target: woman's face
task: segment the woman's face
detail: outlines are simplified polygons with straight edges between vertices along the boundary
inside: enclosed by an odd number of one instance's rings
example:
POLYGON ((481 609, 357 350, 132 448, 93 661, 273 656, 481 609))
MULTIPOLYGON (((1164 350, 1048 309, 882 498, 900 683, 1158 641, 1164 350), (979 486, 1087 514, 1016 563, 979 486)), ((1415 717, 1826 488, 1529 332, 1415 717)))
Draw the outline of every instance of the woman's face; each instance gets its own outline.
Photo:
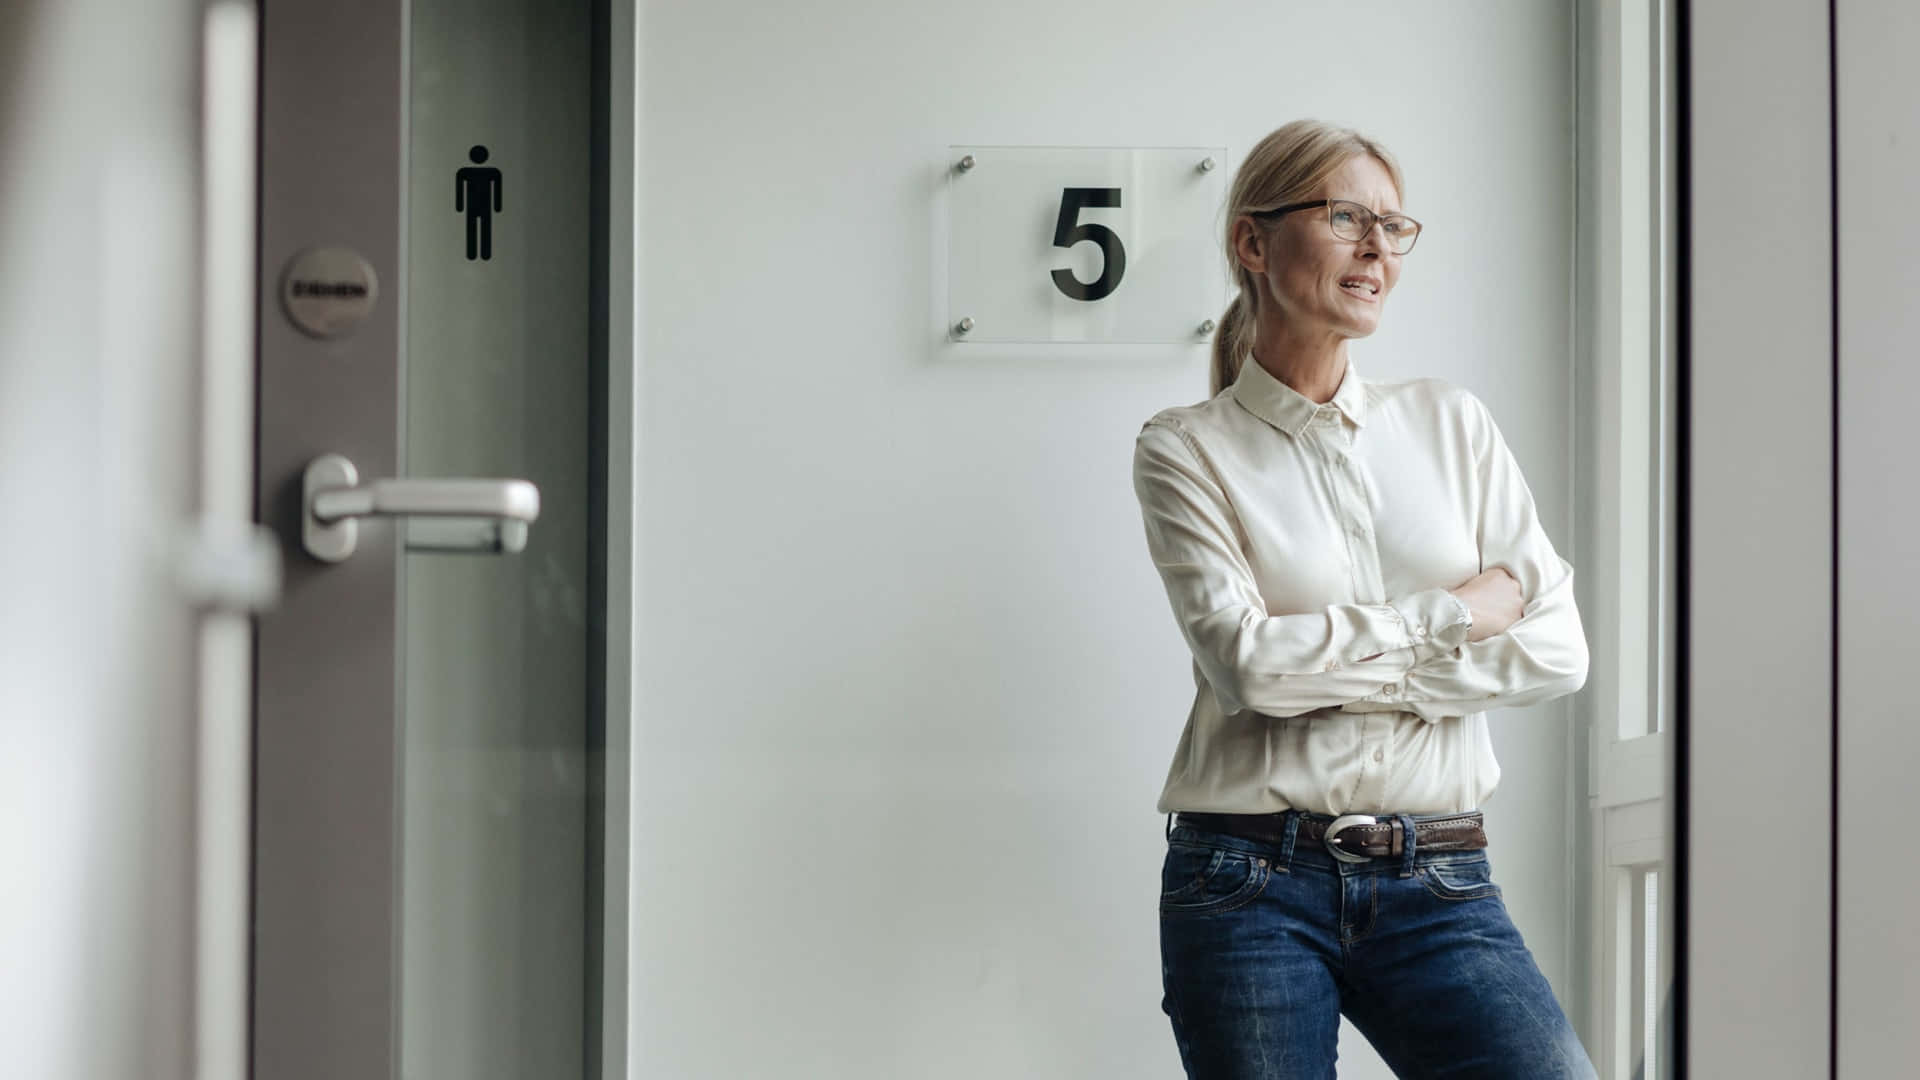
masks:
MULTIPOLYGON (((1266 279, 1268 294, 1263 301, 1277 306, 1279 316, 1290 332, 1312 337, 1322 333, 1344 338, 1369 336, 1378 326, 1387 298, 1397 282, 1401 262, 1377 224, 1361 242, 1343 240, 1333 235, 1326 218, 1327 207, 1290 212, 1266 230, 1269 242, 1253 246, 1257 258, 1250 260, 1245 233, 1240 249, 1242 262, 1266 279)), ((1310 198, 1338 198, 1362 204, 1378 214, 1402 209, 1389 172, 1375 157, 1362 155, 1351 158, 1310 198)))

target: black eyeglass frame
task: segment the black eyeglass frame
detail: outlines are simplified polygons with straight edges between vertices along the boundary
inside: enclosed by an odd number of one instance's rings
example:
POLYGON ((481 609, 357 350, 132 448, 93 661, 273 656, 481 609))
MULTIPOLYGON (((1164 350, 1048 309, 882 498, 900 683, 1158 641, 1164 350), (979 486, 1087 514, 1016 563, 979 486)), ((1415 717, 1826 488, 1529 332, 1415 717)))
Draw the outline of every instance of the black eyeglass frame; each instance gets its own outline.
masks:
MULTIPOLYGON (((1402 256, 1410 252, 1424 228, 1423 224, 1407 215, 1397 212, 1378 214, 1362 204, 1348 200, 1328 198, 1285 205, 1268 210, 1248 212, 1248 216, 1259 218, 1275 218, 1298 210, 1326 206, 1330 211, 1333 203, 1338 202, 1354 207, 1371 218, 1366 229, 1361 235, 1362 240, 1371 233, 1374 226, 1387 216, 1413 223, 1415 233, 1404 251, 1395 249, 1389 236, 1389 249, 1402 256)), ((1329 212, 1327 223, 1331 232, 1332 226, 1329 212)), ((1335 233, 1337 239, 1347 240, 1335 233)), ((1361 240, 1352 240, 1355 244, 1361 240)))

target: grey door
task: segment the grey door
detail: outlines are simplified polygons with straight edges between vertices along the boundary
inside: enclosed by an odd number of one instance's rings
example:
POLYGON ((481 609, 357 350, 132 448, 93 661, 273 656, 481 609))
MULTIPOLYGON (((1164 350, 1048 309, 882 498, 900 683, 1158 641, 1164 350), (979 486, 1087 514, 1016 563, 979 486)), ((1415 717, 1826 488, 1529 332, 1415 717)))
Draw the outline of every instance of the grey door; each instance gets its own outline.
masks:
POLYGON ((258 623, 252 1070, 260 1077, 567 1077, 597 1070, 599 928, 593 883, 600 860, 595 701, 600 550, 595 538, 595 287, 597 29, 605 8, 587 0, 352 0, 331 4, 262 5, 258 511, 284 543, 285 599, 258 623))

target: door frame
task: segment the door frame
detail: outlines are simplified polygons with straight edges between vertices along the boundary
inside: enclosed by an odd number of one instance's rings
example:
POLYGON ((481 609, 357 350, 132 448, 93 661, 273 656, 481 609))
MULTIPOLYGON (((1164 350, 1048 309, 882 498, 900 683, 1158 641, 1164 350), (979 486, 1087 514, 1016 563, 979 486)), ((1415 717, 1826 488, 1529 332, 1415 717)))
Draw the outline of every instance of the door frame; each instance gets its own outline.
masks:
POLYGON ((266 1077, 391 1076, 399 1067, 399 766, 402 735, 398 722, 400 558, 395 529, 366 529, 353 558, 337 565, 316 563, 301 550, 302 470, 321 453, 344 453, 367 479, 400 475, 404 293, 407 6, 404 0, 346 0, 331 5, 261 4, 257 304, 258 361, 256 513, 283 540, 283 596, 256 624, 251 1036, 252 1075, 266 1077), (376 303, 352 334, 323 341, 302 334, 280 308, 281 270, 316 238, 358 253, 373 268, 376 303), (316 625, 352 649, 350 663, 316 665, 307 648, 316 625))
POLYGON ((637 748, 632 737, 638 685, 638 539, 636 508, 644 505, 638 480, 637 453, 641 403, 636 358, 643 313, 640 202, 642 151, 638 128, 640 93, 638 0, 594 0, 599 37, 595 45, 595 146, 606 150, 607 161, 595 170, 597 239, 604 238, 604 272, 595 277, 607 290, 594 304, 595 333, 604 332, 601 371, 593 386, 596 440, 594 459, 602 467, 595 486, 604 515, 594 532, 604 543, 594 563, 605 591, 598 641, 589 640, 599 656, 601 763, 600 918, 601 924, 598 1076, 605 1080, 643 1075, 632 1066, 639 999, 629 993, 631 972, 638 970, 629 925, 634 895, 632 844, 641 833, 633 826, 638 804, 631 786, 637 748))

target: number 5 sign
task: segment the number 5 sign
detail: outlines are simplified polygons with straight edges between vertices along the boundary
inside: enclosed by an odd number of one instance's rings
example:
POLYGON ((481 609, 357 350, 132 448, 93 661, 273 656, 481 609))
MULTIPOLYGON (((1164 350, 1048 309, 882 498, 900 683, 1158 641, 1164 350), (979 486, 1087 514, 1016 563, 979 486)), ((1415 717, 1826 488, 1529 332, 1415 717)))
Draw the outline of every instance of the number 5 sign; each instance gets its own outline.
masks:
POLYGON ((1226 168, 1223 148, 1088 149, 960 146, 949 148, 948 325, 952 341, 967 342, 1193 343, 1204 341, 1227 298, 1220 232, 1226 168))

